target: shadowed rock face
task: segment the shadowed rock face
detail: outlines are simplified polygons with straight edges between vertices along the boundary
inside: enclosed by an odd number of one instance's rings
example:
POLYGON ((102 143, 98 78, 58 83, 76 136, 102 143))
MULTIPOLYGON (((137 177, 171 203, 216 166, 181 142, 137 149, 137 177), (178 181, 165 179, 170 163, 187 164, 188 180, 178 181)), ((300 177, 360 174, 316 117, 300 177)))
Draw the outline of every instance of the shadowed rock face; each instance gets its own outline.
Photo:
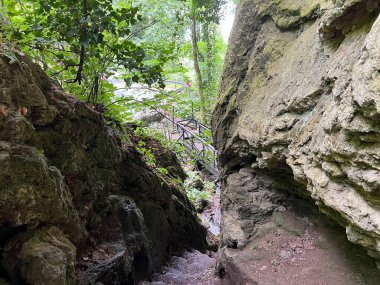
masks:
POLYGON ((166 151, 161 151, 156 158, 163 163, 163 167, 170 165, 169 175, 163 176, 146 165, 132 143, 123 143, 114 135, 114 131, 105 124, 101 115, 73 97, 68 96, 44 74, 42 70, 21 55, 19 61, 11 65, 5 57, 0 59, 0 283, 9 282, 13 284, 77 284, 78 279, 83 284, 102 282, 106 284, 132 284, 147 277, 156 270, 177 250, 195 248, 203 251, 206 247, 205 230, 198 222, 194 209, 179 186, 172 181, 182 181, 184 173, 175 155, 166 151))
POLYGON ((380 0, 365 0, 335 1, 241 0, 237 10, 237 16, 230 40, 220 89, 219 100, 213 114, 214 139, 221 156, 223 175, 222 212, 222 246, 243 247, 248 243, 265 220, 270 218, 272 212, 284 210, 283 204, 289 192, 312 199, 320 210, 345 227, 348 240, 364 247, 372 257, 380 260, 380 85, 380 16, 380 0))

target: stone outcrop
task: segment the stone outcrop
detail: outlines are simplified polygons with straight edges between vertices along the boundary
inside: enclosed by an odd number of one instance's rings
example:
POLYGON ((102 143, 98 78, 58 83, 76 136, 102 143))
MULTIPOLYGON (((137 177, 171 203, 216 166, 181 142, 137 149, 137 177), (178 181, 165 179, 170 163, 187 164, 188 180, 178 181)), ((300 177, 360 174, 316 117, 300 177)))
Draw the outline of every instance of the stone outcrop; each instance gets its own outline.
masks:
POLYGON ((164 175, 148 167, 130 139, 123 143, 114 130, 106 125, 102 116, 82 102, 68 95, 56 84, 49 79, 39 67, 23 56, 18 56, 18 62, 10 64, 6 57, 0 59, 0 283, 26 284, 86 284, 99 282, 109 284, 133 284, 144 279, 157 269, 177 250, 195 248, 203 250, 207 247, 205 230, 198 221, 194 209, 180 187, 185 175, 175 155, 166 151, 156 154, 156 160, 170 172, 164 175))
POLYGON ((249 243, 265 221, 271 219, 272 213, 287 211, 286 201, 292 195, 312 200, 321 211, 344 227, 349 240, 364 247, 371 256, 380 260, 380 83, 380 0, 351 0, 347 1, 315 0, 298 1, 284 0, 241 0, 237 9, 237 14, 227 53, 218 102, 213 114, 213 133, 216 146, 220 153, 223 183, 222 198, 222 248, 240 248, 249 243))

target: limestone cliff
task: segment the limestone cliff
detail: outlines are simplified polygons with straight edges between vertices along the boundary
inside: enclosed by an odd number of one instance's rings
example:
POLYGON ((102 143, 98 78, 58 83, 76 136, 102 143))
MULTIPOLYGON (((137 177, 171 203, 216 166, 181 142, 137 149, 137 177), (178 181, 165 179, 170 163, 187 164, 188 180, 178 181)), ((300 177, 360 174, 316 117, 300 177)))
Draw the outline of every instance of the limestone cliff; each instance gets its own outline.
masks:
POLYGON ((167 164, 172 180, 149 168, 134 147, 133 142, 123 143, 105 123, 101 115, 73 97, 66 95, 62 89, 45 75, 42 70, 25 57, 19 56, 19 62, 10 64, 6 58, 0 59, 0 283, 23 284, 77 284, 79 279, 81 284, 134 284, 159 268, 175 250, 193 247, 203 250, 206 246, 204 229, 198 222, 193 208, 180 188, 172 181, 184 179, 183 172, 175 155, 162 151, 157 159, 167 164))
POLYGON ((222 247, 243 247, 253 237, 263 220, 270 217, 273 212, 285 210, 281 203, 289 193, 295 193, 299 196, 312 199, 321 211, 345 227, 348 240, 364 247, 370 255, 380 260, 380 40, 380 0, 296 0, 241 0, 238 6, 236 18, 230 41, 220 88, 219 100, 213 114, 213 129, 215 143, 220 153, 223 172, 223 191, 222 196, 223 220, 222 247))

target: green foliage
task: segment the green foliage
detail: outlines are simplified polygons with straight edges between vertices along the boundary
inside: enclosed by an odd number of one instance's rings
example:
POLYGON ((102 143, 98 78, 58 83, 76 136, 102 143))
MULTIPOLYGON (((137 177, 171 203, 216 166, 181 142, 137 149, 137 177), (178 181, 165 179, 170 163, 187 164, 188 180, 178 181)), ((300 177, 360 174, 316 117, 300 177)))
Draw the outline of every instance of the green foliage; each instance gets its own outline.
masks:
POLYGON ((193 67, 188 61, 193 57, 189 35, 192 17, 196 17, 198 24, 198 37, 200 65, 206 97, 206 108, 209 116, 216 96, 225 50, 225 45, 217 29, 217 24, 222 15, 223 0, 168 0, 164 1, 148 0, 117 0, 111 1, 93 0, 4 0, 0 10, 0 52, 13 62, 17 59, 13 53, 15 46, 35 61, 57 82, 69 93, 96 106, 98 110, 121 122, 130 121, 134 113, 144 108, 168 110, 175 101, 182 116, 187 117, 191 112, 192 103, 197 117, 201 108, 192 73, 193 67), (126 89, 137 83, 141 86, 158 93, 150 99, 141 99, 128 95, 115 95, 116 87, 109 82, 108 78, 118 78, 126 82, 126 89), (193 84, 190 95, 186 92, 179 94, 161 88, 165 86, 162 78, 184 82, 191 80, 193 84), (3 45, 5 41, 12 42, 11 46, 3 45))
POLYGON ((149 139, 149 135, 146 133, 142 127, 137 127, 135 130, 134 135, 139 138, 136 148, 138 152, 139 151, 147 165, 153 168, 157 168, 156 163, 155 157, 153 151, 155 151, 156 150, 148 147, 146 142, 144 140, 149 139))
MULTIPOLYGON (((218 24, 219 20, 222 16, 222 7, 226 1, 219 0, 205 1, 181 0, 183 1, 171 0, 164 1, 146 0, 135 0, 133 2, 140 10, 144 17, 145 24, 153 24, 152 29, 145 29, 140 34, 139 41, 154 43, 156 50, 171 47, 173 52, 172 58, 165 66, 164 71, 164 75, 166 79, 179 81, 183 82, 192 81, 192 86, 190 94, 186 92, 179 94, 172 92, 161 92, 162 98, 166 101, 166 106, 170 106, 172 102, 176 103, 177 115, 181 117, 188 117, 191 113, 193 107, 196 116, 200 118, 201 103, 200 103, 193 73, 194 67, 191 62, 193 57, 191 41, 189 35, 191 24, 191 20, 194 15, 197 19, 198 27, 199 62, 203 80, 203 87, 206 93, 206 104, 207 116, 210 117, 211 111, 217 95, 220 75, 223 64, 226 46, 218 30, 218 24)), ((166 107, 159 104, 164 100, 147 100, 143 103, 149 104, 152 107, 166 107)), ((135 105, 132 101, 129 105, 135 105)))
POLYGON ((165 168, 157 168, 157 169, 160 173, 164 175, 168 175, 169 173, 167 169, 165 168))
POLYGON ((156 162, 154 154, 152 149, 148 148, 147 147, 145 142, 141 140, 141 141, 138 142, 138 146, 136 148, 140 153, 144 159, 148 166, 150 166, 156 168, 156 162))
POLYGON ((226 45, 220 33, 219 33, 215 24, 206 23, 203 28, 202 43, 200 46, 200 52, 205 55, 203 60, 200 65, 201 71, 204 75, 204 82, 203 82, 206 94, 206 110, 208 111, 208 115, 210 115, 215 101, 216 101, 219 85, 219 81, 224 62, 224 58, 226 51, 226 45))
POLYGON ((159 141, 162 145, 163 148, 172 149, 169 147, 173 147, 173 141, 168 140, 160 133, 153 129, 145 128, 141 127, 137 127, 135 131, 135 136, 139 137, 138 145, 136 148, 141 154, 147 164, 151 167, 155 169, 160 173, 166 176, 170 172, 165 168, 157 166, 157 163, 154 154, 154 152, 158 150, 147 146, 147 143, 143 140, 149 140, 153 139, 159 141))
POLYGON ((187 195, 190 200, 191 201, 195 204, 199 204, 200 203, 204 200, 208 200, 210 198, 210 194, 209 193, 205 191, 201 191, 197 189, 194 188, 187 191, 187 195))
POLYGON ((130 1, 121 1, 114 5, 112 1, 94 0, 58 0, 36 0, 32 1, 22 0, 18 1, 10 0, 4 0, 4 6, 1 12, 3 26, 1 32, 1 38, 6 38, 14 43, 25 53, 41 64, 46 72, 64 86, 66 90, 85 100, 94 104, 99 103, 107 104, 111 103, 114 96, 115 87, 105 79, 116 74, 120 74, 127 84, 142 83, 151 86, 155 84, 159 87, 163 87, 162 67, 171 57, 172 51, 170 47, 157 51, 146 43, 138 40, 138 31, 134 27, 143 22, 143 18, 137 7, 132 6, 130 1))
POLYGON ((197 161, 202 161, 208 166, 213 165, 216 159, 216 156, 212 150, 205 148, 201 157, 197 151, 193 151, 190 153, 190 157, 196 162, 197 161))
MULTIPOLYGON (((200 98, 200 91, 195 83, 195 78, 192 79, 191 95, 186 98, 180 98, 179 103, 179 113, 191 114, 191 104, 193 107, 195 116, 200 120, 202 119, 204 110, 206 112, 207 122, 209 122, 212 109, 217 96, 220 76, 223 65, 224 57, 226 50, 226 46, 218 29, 218 25, 219 21, 222 16, 222 7, 226 1, 216 0, 209 1, 199 0, 193 1, 186 1, 187 5, 187 13, 183 13, 187 19, 188 30, 191 24, 190 20, 196 18, 196 36, 197 42, 198 64, 200 68, 200 76, 202 80, 202 87, 205 99, 203 104, 200 98)), ((180 57, 193 61, 194 57, 193 45, 189 40, 180 45, 180 57)), ((185 65, 189 71, 194 69, 193 63, 185 65)), ((182 80, 185 81, 192 77, 189 72, 182 80)))
POLYGON ((204 184, 204 191, 208 192, 209 193, 215 193, 216 187, 215 183, 210 181, 205 181, 204 184))
POLYGON ((186 191, 188 197, 193 203, 196 207, 200 206, 202 202, 202 201, 206 201, 211 199, 212 196, 215 191, 215 184, 212 182, 208 181, 204 181, 200 175, 200 173, 195 171, 191 171, 187 172, 188 177, 183 184, 186 191))
POLYGON ((214 23, 219 24, 219 21, 222 16, 221 12, 222 8, 222 6, 226 4, 226 0, 190 0, 191 2, 193 17, 196 17, 198 21, 203 22, 214 23))
POLYGON ((204 183, 198 171, 188 171, 187 174, 188 177, 187 178, 184 182, 184 188, 188 190, 190 190, 194 188, 199 189, 197 190, 203 189, 204 185, 204 183))
POLYGON ((112 129, 116 136, 120 138, 122 141, 128 145, 132 145, 131 138, 130 140, 130 136, 128 133, 126 125, 122 124, 119 122, 109 117, 104 117, 104 120, 107 125, 112 128, 112 129))
POLYGON ((178 155, 177 156, 181 157, 185 152, 184 146, 178 142, 174 140, 167 139, 166 137, 160 128, 156 128, 154 126, 150 127, 141 127, 137 128, 140 136, 153 138, 157 140, 161 143, 163 147, 176 153, 178 155))
MULTIPOLYGON (((164 132, 168 130, 163 130, 162 126, 158 125, 153 125, 149 127, 138 127, 135 132, 139 137, 146 138, 153 138, 157 140, 161 143, 163 147, 172 151, 177 154, 178 157, 183 158, 187 153, 182 143, 176 140, 172 140, 167 138, 164 133, 164 132)), ((189 156, 191 158, 190 163, 194 163, 200 160, 204 161, 208 165, 213 165, 216 159, 216 154, 212 150, 205 147, 202 157, 195 151, 191 152, 189 156)), ((202 136, 203 140, 211 145, 212 139, 210 131, 205 130, 202 136)))

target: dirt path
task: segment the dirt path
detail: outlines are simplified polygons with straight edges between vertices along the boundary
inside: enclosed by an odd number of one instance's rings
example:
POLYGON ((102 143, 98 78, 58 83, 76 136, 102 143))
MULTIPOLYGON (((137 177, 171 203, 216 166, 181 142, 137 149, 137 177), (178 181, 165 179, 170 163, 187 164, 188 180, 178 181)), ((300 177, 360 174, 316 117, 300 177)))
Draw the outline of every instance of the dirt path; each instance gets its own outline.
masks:
POLYGON ((214 275, 215 256, 210 256, 197 252, 186 252, 182 257, 174 257, 169 265, 159 274, 155 275, 151 283, 147 282, 140 284, 169 285, 232 285, 236 284, 245 285, 380 285, 380 272, 376 267, 373 260, 359 247, 348 242, 343 230, 334 226, 327 224, 323 218, 317 218, 302 217, 289 212, 275 214, 273 223, 264 230, 247 246, 243 249, 224 249, 224 253, 231 261, 231 268, 235 268, 236 272, 230 272, 231 279, 220 279, 214 275))
POLYGON ((233 280, 239 278, 239 282, 230 281, 231 284, 286 285, 380 285, 380 272, 373 261, 363 249, 349 242, 343 230, 335 225, 330 225, 320 217, 309 217, 288 212, 281 212, 274 215, 273 223, 264 230, 248 245, 243 249, 235 249, 229 248, 223 249, 224 258, 231 260, 231 268, 235 268, 235 272, 230 272, 233 280))
POLYGON ((214 272, 215 258, 207 254, 203 254, 197 251, 186 252, 180 257, 173 257, 168 267, 164 268, 162 272, 153 276, 153 282, 143 282, 138 285, 146 285, 150 284, 155 285, 212 285, 221 284, 220 279, 214 276, 214 272))

